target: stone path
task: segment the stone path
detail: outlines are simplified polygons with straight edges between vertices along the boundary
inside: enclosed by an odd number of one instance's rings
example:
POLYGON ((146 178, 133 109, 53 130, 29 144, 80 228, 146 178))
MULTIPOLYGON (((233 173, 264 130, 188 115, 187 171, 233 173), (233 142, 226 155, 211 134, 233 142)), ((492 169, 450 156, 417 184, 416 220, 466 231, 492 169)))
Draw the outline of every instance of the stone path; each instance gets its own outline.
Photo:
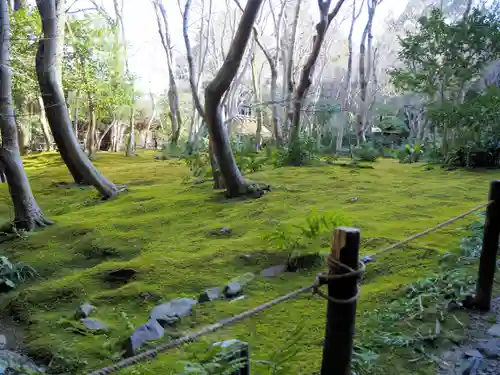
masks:
POLYGON ((477 312, 470 313, 470 322, 467 334, 467 340, 461 345, 453 348, 447 351, 442 354, 437 375, 496 375, 500 374, 500 296, 493 301, 491 312, 482 314, 477 312))

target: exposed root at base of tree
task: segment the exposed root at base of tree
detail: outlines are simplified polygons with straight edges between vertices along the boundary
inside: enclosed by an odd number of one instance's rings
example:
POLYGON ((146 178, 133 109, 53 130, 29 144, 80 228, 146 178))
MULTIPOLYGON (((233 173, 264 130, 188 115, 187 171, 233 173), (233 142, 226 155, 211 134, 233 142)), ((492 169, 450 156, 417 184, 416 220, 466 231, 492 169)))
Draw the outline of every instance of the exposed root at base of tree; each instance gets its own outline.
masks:
POLYGON ((128 190, 128 186, 126 185, 116 185, 116 190, 112 196, 106 197, 102 197, 102 200, 107 201, 107 200, 111 200, 117 197, 120 193, 127 192, 128 190))
POLYGON ((35 231, 38 229, 47 227, 54 224, 54 221, 46 218, 42 215, 41 215, 36 218, 24 219, 22 220, 16 219, 12 222, 8 231, 6 232, 16 234, 20 231, 31 232, 35 231))
POLYGON ((266 191, 271 191, 271 186, 269 185, 263 184, 247 181, 244 185, 240 185, 237 192, 226 191, 226 198, 252 198, 256 199, 262 197, 266 191))

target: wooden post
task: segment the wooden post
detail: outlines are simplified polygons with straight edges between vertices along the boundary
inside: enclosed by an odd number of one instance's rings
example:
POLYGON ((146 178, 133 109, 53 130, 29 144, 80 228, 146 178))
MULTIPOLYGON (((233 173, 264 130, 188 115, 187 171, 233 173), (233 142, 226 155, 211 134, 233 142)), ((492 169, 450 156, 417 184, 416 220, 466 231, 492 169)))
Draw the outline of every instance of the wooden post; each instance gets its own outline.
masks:
MULTIPOLYGON (((356 304, 355 300, 351 303, 338 303, 328 300, 326 329, 321 370, 321 375, 350 375, 350 367, 352 354, 354 330, 355 326, 356 304)), ((354 270, 358 269, 359 261, 359 255, 360 233, 359 229, 353 228, 338 227, 334 232, 331 251, 334 259, 349 267, 354 270)), ((345 301, 355 297, 358 292, 358 281, 356 277, 347 277, 328 281, 328 296, 335 299, 345 301)), ((348 271, 339 267, 332 269, 330 266, 329 275, 347 273, 348 271)))
POLYGON ((497 252, 499 244, 500 228, 500 180, 495 180, 490 184, 489 201, 493 201, 487 208, 484 227, 482 248, 480 258, 478 277, 476 288, 476 294, 473 300, 472 307, 485 311, 490 310, 493 285, 496 263, 497 252))

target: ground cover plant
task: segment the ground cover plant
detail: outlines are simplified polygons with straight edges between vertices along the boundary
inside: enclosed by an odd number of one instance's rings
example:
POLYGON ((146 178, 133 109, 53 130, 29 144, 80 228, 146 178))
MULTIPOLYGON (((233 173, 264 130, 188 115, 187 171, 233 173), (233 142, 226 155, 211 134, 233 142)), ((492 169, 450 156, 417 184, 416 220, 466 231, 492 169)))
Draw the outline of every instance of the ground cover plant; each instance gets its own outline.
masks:
MULTIPOLYGON (((130 188, 120 199, 103 202, 88 188, 55 183, 69 178, 56 153, 25 157, 25 166, 41 206, 57 224, 41 231, 19 236, 2 244, 0 252, 13 261, 31 265, 40 276, 0 297, 1 314, 14 314, 24 327, 28 352, 49 364, 52 372, 82 373, 119 359, 123 340, 136 328, 146 321, 151 310, 158 303, 179 297, 196 297, 206 288, 223 285, 232 279, 253 271, 257 275, 244 289, 245 298, 232 302, 222 301, 196 306, 194 313, 168 334, 173 337, 250 308, 312 282, 317 272, 326 268, 321 264, 295 272, 285 272, 274 278, 263 278, 259 274, 262 269, 285 262, 290 252, 274 245, 262 235, 281 224, 296 229, 297 238, 308 226, 306 219, 337 211, 354 226, 361 229, 363 242, 362 255, 369 255, 380 247, 429 227, 485 201, 490 181, 495 177, 493 171, 473 172, 462 170, 429 169, 422 164, 400 164, 396 160, 382 159, 373 164, 373 169, 338 168, 324 163, 308 167, 266 168, 249 176, 256 181, 265 179, 273 188, 272 193, 257 200, 233 201, 212 190, 211 182, 200 183, 184 182, 187 168, 182 160, 154 160, 153 153, 143 152, 133 159, 111 154, 100 154, 95 164, 115 181, 130 188), (92 335, 71 321, 76 308, 85 301, 97 307, 96 316, 110 326, 104 335, 92 335), (133 279, 122 283, 109 282, 107 275, 119 269, 134 269, 133 279), (222 228, 230 228, 230 236, 215 235, 222 228)), ((374 373, 396 373, 401 366, 410 372, 431 373, 435 363, 423 354, 415 355, 415 329, 424 336, 434 329, 436 311, 429 319, 415 320, 411 316, 420 311, 414 295, 406 299, 408 284, 440 275, 450 262, 449 253, 460 254, 460 237, 468 232, 464 227, 474 217, 418 240, 401 249, 385 253, 368 265, 358 309, 356 363, 370 362, 374 373), (387 307, 402 302, 393 309, 387 307)), ((126 374, 152 374, 161 370, 175 375, 183 361, 190 361, 197 348, 224 339, 237 338, 250 343, 253 360, 266 360, 266 354, 286 346, 286 334, 302 327, 306 333, 299 340, 300 349, 287 361, 292 373, 312 373, 319 369, 324 331, 325 301, 316 296, 304 295, 205 338, 202 342, 159 356, 157 360, 122 371, 126 374)), ((332 230, 324 228, 311 243, 308 251, 328 253, 332 230)), ((13 212, 10 203, 4 198, 0 207, 0 219, 8 221, 13 212)), ((460 325, 446 319, 441 323, 448 335, 453 336, 460 325)), ((8 187, 1 185, 5 196, 8 187)))

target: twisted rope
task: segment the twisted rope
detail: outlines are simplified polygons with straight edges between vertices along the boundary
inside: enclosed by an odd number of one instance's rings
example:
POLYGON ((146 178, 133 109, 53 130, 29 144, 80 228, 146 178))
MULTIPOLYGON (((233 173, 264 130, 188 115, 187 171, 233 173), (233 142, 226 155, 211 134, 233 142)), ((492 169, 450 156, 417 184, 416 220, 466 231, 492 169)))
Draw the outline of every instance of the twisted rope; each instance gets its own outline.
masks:
MULTIPOLYGON (((360 288, 358 283, 356 295, 346 300, 342 300, 331 297, 324 293, 319 288, 330 281, 348 277, 355 277, 359 279, 364 274, 366 267, 364 263, 360 262, 357 271, 351 268, 333 258, 331 253, 326 259, 330 272, 329 274, 319 274, 312 285, 306 286, 244 312, 222 320, 216 323, 206 326, 200 330, 158 346, 154 348, 90 373, 87 375, 106 375, 138 363, 149 358, 155 358, 159 353, 167 351, 197 340, 203 336, 214 332, 226 326, 245 319, 257 313, 287 300, 294 298, 303 293, 310 291, 334 303, 341 304, 347 304, 355 302, 360 297, 360 288), (333 273, 341 267, 348 272, 342 273, 333 273)), ((427 234, 431 233, 490 205, 494 201, 490 201, 448 220, 380 250, 374 254, 377 255, 392 250, 427 234)))
POLYGON ((480 210, 488 206, 495 201, 491 200, 472 209, 459 215, 445 221, 433 227, 427 229, 423 231, 398 242, 385 248, 383 248, 374 253, 375 256, 386 252, 394 249, 414 240, 428 234, 438 230, 457 221, 462 218, 480 210))
POLYGON ((161 352, 176 348, 187 343, 193 342, 205 335, 216 331, 228 325, 235 323, 273 306, 290 299, 294 298, 303 293, 313 290, 315 283, 297 290, 239 314, 233 316, 222 320, 216 323, 206 326, 200 330, 169 342, 158 346, 157 347, 134 356, 120 361, 114 364, 88 374, 89 375, 106 375, 130 366, 149 358, 153 358, 161 352))

